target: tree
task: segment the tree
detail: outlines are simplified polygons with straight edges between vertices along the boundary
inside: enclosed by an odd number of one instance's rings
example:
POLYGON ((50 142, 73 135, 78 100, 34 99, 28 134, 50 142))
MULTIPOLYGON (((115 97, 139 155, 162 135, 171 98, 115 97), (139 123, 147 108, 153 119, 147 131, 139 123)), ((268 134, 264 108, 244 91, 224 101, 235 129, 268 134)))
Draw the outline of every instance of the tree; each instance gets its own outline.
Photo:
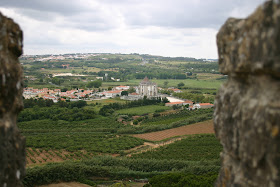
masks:
POLYGON ((45 104, 47 107, 51 107, 54 103, 53 100, 49 99, 47 99, 46 101, 45 99, 45 104))
POLYGON ((165 96, 162 100, 163 103, 168 103, 169 101, 165 96))
POLYGON ((122 91, 121 94, 121 96, 125 95, 128 96, 128 91, 122 91))
POLYGON ((80 101, 72 102, 70 104, 70 108, 76 108, 74 107, 78 108, 81 108, 85 106, 87 106, 87 102, 82 100, 78 100, 80 101))
POLYGON ((102 85, 102 81, 100 80, 95 80, 97 81, 92 81, 88 83, 87 84, 88 89, 89 88, 94 88, 92 87, 97 88, 98 88, 102 85))
POLYGON ((68 103, 66 103, 66 102, 61 100, 60 98, 58 101, 58 106, 61 107, 68 107, 68 103))
POLYGON ((181 81, 178 85, 177 84, 178 88, 182 88, 185 84, 182 82, 181 81))
POLYGON ((59 78, 55 77, 51 79, 51 81, 53 84, 60 85, 61 81, 59 78))
POLYGON ((63 88, 62 87, 61 92, 65 92, 69 89, 66 88, 63 88))
POLYGON ((167 86, 169 82, 168 81, 164 81, 164 87, 168 87, 167 86))
POLYGON ((129 93, 133 93, 136 92, 135 88, 131 86, 128 91, 129 93))
POLYGON ((172 106, 173 110, 174 110, 182 108, 182 106, 180 105, 174 105, 172 106))
POLYGON ((46 105, 46 104, 43 98, 39 98, 37 101, 37 105, 40 107, 45 107, 46 105))

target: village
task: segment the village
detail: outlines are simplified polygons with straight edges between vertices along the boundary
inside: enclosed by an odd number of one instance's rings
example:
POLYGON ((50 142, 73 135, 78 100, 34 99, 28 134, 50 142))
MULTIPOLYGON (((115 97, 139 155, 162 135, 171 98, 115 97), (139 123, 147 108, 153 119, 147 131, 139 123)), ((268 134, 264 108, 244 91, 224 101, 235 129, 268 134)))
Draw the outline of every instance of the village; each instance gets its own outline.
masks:
MULTIPOLYGON (((156 83, 151 82, 146 76, 138 86, 130 87, 132 86, 124 86, 122 85, 114 87, 110 90, 90 89, 87 90, 83 89, 75 89, 63 91, 60 89, 56 89, 52 90, 47 88, 37 89, 30 87, 24 88, 23 97, 26 99, 35 98, 33 99, 40 98, 52 100, 56 104, 59 100, 64 101, 95 100, 100 100, 119 97, 120 99, 133 101, 134 100, 142 99, 145 97, 149 98, 153 98, 162 97, 160 99, 167 98, 168 102, 165 103, 165 106, 173 107, 174 106, 183 106, 190 110, 194 109, 207 108, 212 108, 214 104, 208 103, 195 103, 190 100, 186 100, 174 97, 172 95, 162 94, 158 92, 163 88, 158 87, 156 83)), ((176 93, 182 92, 180 89, 174 88, 172 87, 167 89, 173 92, 176 93)))

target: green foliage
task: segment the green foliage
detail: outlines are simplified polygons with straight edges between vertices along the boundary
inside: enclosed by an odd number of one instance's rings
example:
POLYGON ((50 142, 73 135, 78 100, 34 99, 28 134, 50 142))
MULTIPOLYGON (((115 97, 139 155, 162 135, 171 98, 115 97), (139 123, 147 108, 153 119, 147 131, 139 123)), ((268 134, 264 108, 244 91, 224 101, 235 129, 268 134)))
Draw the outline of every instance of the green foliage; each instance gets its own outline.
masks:
MULTIPOLYGON (((50 159, 52 154, 65 160, 70 159, 92 158, 91 160, 62 162, 64 163, 49 164, 39 167, 28 168, 24 182, 25 186, 34 186, 61 181, 80 181, 88 184, 96 185, 89 179, 94 176, 119 179, 140 178, 146 178, 164 174, 159 178, 161 182, 176 186, 206 186, 213 183, 210 176, 207 178, 206 173, 212 172, 217 173, 220 167, 218 156, 221 147, 214 141, 212 136, 192 137, 159 149, 136 155, 131 158, 123 157, 119 158, 96 156, 92 155, 118 153, 123 156, 128 149, 143 144, 143 140, 120 134, 149 132, 173 128, 213 118, 213 109, 206 109, 194 111, 183 111, 163 116, 159 113, 166 109, 162 104, 169 100, 151 100, 147 99, 123 104, 114 104, 104 105, 105 102, 97 106, 92 105, 86 106, 85 102, 68 102, 60 101, 56 104, 48 100, 38 99, 36 100, 24 100, 25 109, 19 116, 19 126, 20 130, 26 138, 27 150, 30 162, 38 164, 50 159), (113 114, 123 113, 130 114, 127 118, 134 114, 141 114, 154 112, 154 118, 141 117, 134 121, 137 126, 125 125, 116 121, 113 114), (38 154, 42 154, 48 152, 43 158, 35 159, 38 154), (171 172, 181 173, 166 176, 171 172), (68 154, 64 154, 63 150, 67 150, 68 154), (97 114, 100 108, 101 116, 97 114)), ((134 54, 127 55, 117 54, 100 54, 87 59, 77 59, 52 62, 48 61, 42 62, 24 59, 25 74, 38 80, 25 79, 25 84, 31 87, 38 88, 48 87, 53 89, 59 84, 63 91, 74 88, 89 87, 105 87, 112 87, 120 84, 120 82, 113 82, 91 81, 97 76, 103 76, 107 73, 109 77, 121 79, 123 85, 137 85, 146 75, 160 86, 178 86, 190 91, 177 96, 199 102, 212 102, 214 93, 225 78, 213 78, 205 80, 200 79, 198 72, 217 73, 218 67, 217 63, 211 63, 198 59, 180 57, 176 58, 134 54), (52 73, 70 73, 71 71, 89 76, 83 77, 52 77, 52 73), (71 69, 63 69, 61 64, 70 64, 71 69), (148 64, 140 65, 143 59, 147 60, 148 64), (89 81, 84 83, 81 79, 89 81)), ((151 179, 153 186, 157 185, 156 180, 151 179)), ((128 93, 136 91, 131 88, 128 93)))
POLYGON ((186 85, 182 82, 180 82, 177 86, 179 87, 177 88, 181 88, 186 85))
POLYGON ((169 160, 140 159, 121 158, 111 157, 106 156, 100 157, 97 156, 89 160, 79 161, 69 161, 61 163, 57 163, 49 164, 43 166, 37 167, 27 168, 26 175, 23 181, 25 186, 32 186, 45 184, 52 183, 59 181, 79 181, 82 179, 87 179, 94 176, 99 177, 109 177, 117 179, 138 178, 143 178, 152 177, 156 175, 167 174, 171 172, 190 173, 194 175, 204 175, 210 172, 218 173, 220 167, 214 162, 203 162, 203 163, 191 161, 169 160))
POLYGON ((185 91, 181 93, 176 93, 172 94, 176 97, 180 97, 178 98, 193 100, 191 101, 202 103, 206 102, 209 103, 213 103, 214 101, 214 96, 210 96, 206 97, 204 95, 197 91, 192 91, 192 93, 188 92, 189 91, 185 91))
POLYGON ((78 121, 88 119, 92 119, 96 117, 94 110, 84 109, 78 109, 78 107, 69 108, 51 107, 45 107, 37 108, 39 107, 35 107, 33 108, 29 108, 24 110, 19 114, 18 118, 18 122, 47 119, 58 120, 74 121, 78 121))
POLYGON ((85 150, 88 152, 113 153, 120 153, 121 151, 129 149, 143 144, 145 142, 142 140, 134 137, 128 136, 119 136, 97 133, 91 133, 83 132, 77 133, 73 132, 71 133, 61 132, 57 133, 53 132, 52 133, 36 134, 29 134, 29 135, 26 141, 26 146, 28 147, 43 148, 47 148, 59 150, 60 149, 64 149, 70 152, 81 150, 85 150))
POLYGON ((53 84, 60 85, 63 81, 64 83, 64 80, 60 78, 56 77, 55 77, 51 79, 51 81, 53 84))
POLYGON ((24 107, 25 108, 32 108, 36 106, 41 107, 50 107, 54 106, 65 107, 73 108, 76 107, 81 108, 88 105, 87 104, 86 101, 81 100, 73 102, 67 103, 65 101, 59 100, 58 103, 54 103, 53 100, 46 99, 45 101, 43 98, 34 99, 32 98, 30 99, 23 99, 24 107))
POLYGON ((129 92, 127 91, 122 91, 121 94, 121 96, 126 95, 127 96, 129 92))
POLYGON ((172 108, 174 110, 182 108, 182 105, 173 105, 172 108))
POLYGON ((18 123, 20 129, 24 136, 26 136, 26 146, 36 148, 47 148, 54 149, 58 150, 63 149, 73 152, 80 150, 86 150, 89 152, 116 153, 120 153, 122 150, 126 150, 142 144, 143 144, 143 140, 134 137, 128 136, 118 136, 114 133, 121 127, 121 124, 111 118, 99 117, 98 118, 89 120, 68 122, 68 121, 59 120, 55 121, 49 120, 37 120, 22 122, 18 123))
POLYGON ((141 99, 133 101, 127 102, 124 104, 116 103, 112 103, 108 105, 104 105, 99 111, 99 114, 104 116, 108 116, 114 113, 115 110, 120 110, 120 109, 136 107, 140 106, 153 105, 157 104, 162 102, 160 97, 156 98, 148 99, 144 97, 144 99, 141 99))
POLYGON ((108 169, 96 166, 97 167, 91 166, 87 166, 83 164, 72 162, 65 162, 61 164, 48 164, 42 167, 36 167, 28 168, 26 174, 26 175, 23 181, 24 186, 31 187, 39 185, 52 183, 60 181, 77 181, 82 180, 87 177, 96 176, 102 177, 106 176, 110 176, 108 169))
POLYGON ((149 180, 150 185, 153 187, 182 187, 186 186, 193 187, 212 187, 218 175, 216 174, 218 173, 209 173, 202 175, 198 175, 179 173, 171 173, 167 174, 159 175, 153 177, 150 179, 149 180))
POLYGON ((164 87, 168 87, 167 86, 169 82, 168 81, 164 81, 164 87))
POLYGON ((210 134, 212 135, 197 135, 186 138, 169 145, 138 154, 133 155, 133 158, 145 158, 161 160, 164 159, 187 160, 199 161, 200 160, 202 161, 219 160, 219 155, 222 150, 222 147, 219 142, 214 135, 210 134))
POLYGON ((173 123, 177 123, 182 122, 187 120, 191 123, 199 122, 200 121, 204 121, 210 118, 211 119, 213 114, 213 110, 211 107, 210 109, 192 110, 194 111, 185 110, 170 114, 167 114, 163 116, 155 118, 145 120, 142 124, 144 126, 156 126, 160 125, 161 126, 165 125, 169 125, 173 123), (198 118, 203 117, 203 116, 207 116, 207 118, 198 120, 198 118))
POLYGON ((173 114, 154 118, 145 120, 142 122, 140 126, 125 126, 117 131, 117 133, 122 134, 137 134, 151 132, 164 130, 191 124, 207 120, 212 119, 213 115, 213 109, 201 109, 199 110, 178 112, 177 114, 173 114))
POLYGON ((45 119, 59 120, 76 121, 95 118, 95 112, 94 110, 86 109, 78 109, 88 105, 87 104, 86 101, 81 100, 74 102, 67 102, 59 100, 57 104, 54 104, 52 100, 45 100, 41 98, 39 99, 26 99, 22 100, 24 101, 25 110, 21 111, 19 115, 18 120, 19 122, 26 121, 45 119))
POLYGON ((168 103, 169 101, 165 96, 162 100, 163 103, 168 103))
POLYGON ((86 84, 88 85, 85 85, 89 88, 94 88, 92 87, 97 88, 101 87, 102 83, 102 81, 100 80, 94 80, 96 81, 92 81, 86 84))
POLYGON ((136 92, 135 88, 131 86, 128 91, 129 93, 133 93, 136 92))
POLYGON ((141 115, 155 112, 160 111, 165 111, 170 109, 169 107, 157 105, 147 105, 149 106, 144 106, 136 107, 125 109, 117 110, 116 113, 119 114, 138 115, 141 115))

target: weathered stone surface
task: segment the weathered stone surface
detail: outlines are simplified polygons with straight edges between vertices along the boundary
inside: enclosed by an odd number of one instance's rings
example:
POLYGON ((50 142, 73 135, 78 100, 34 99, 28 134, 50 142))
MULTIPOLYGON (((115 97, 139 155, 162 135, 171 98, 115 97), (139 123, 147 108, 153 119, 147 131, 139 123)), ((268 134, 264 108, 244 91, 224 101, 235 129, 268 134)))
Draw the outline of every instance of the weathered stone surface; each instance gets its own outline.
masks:
POLYGON ((25 139, 20 134, 16 124, 17 116, 22 107, 22 70, 18 58, 22 53, 22 32, 17 24, 15 24, 11 19, 4 17, 0 12, 0 187, 11 187, 22 186, 20 179, 24 176, 25 170, 25 139))
POLYGON ((279 33, 280 29, 280 16, 279 1, 274 3, 270 1, 259 7, 251 16, 246 19, 236 19, 232 18, 228 19, 219 32, 217 36, 217 41, 219 57, 220 72, 227 74, 238 73, 253 74, 269 74, 273 76, 280 77, 280 37, 279 33))
POLYGON ((229 76, 228 80, 220 89, 215 101, 214 125, 216 134, 223 146, 223 151, 221 154, 222 162, 222 166, 216 186, 280 186, 280 178, 279 174, 280 168, 280 6, 279 2, 273 1, 268 1, 261 6, 250 16, 245 20, 229 18, 218 33, 217 38, 220 71, 229 76))

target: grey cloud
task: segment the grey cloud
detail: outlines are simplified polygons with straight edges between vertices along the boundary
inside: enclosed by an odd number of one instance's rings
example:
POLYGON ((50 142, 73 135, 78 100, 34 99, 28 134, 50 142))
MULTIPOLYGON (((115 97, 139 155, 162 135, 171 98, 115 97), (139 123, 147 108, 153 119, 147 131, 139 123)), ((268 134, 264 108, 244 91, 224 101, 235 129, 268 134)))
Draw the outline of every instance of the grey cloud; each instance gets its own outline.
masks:
POLYGON ((27 16, 33 19, 50 22, 61 16, 65 23, 58 23, 67 27, 77 28, 89 31, 102 30, 110 29, 118 27, 118 18, 114 15, 118 13, 123 17, 123 19, 126 25, 131 27, 140 26, 154 26, 176 28, 219 28, 231 14, 232 11, 244 8, 244 12, 252 9, 265 0, 211 0, 207 1, 193 0, 113 0, 98 0, 96 1, 76 0, 1 0, 0 7, 7 7, 16 8, 17 12, 22 15, 27 16), (99 5, 96 7, 88 6, 92 1, 99 5))
POLYGON ((84 1, 76 0, 66 0, 68 1, 62 0, 1 0, 0 3, 0 7, 16 8, 21 9, 26 9, 35 10, 43 12, 52 12, 65 15, 70 15, 78 13, 82 11, 87 11, 91 10, 85 5, 87 4, 81 3, 84 1))
POLYGON ((265 0, 249 0, 245 1, 237 0, 226 0, 228 1, 221 0, 197 1, 195 0, 191 1, 177 0, 153 1, 149 1, 143 0, 142 4, 136 3, 132 3, 133 1, 126 1, 127 5, 121 8, 124 13, 126 20, 127 25, 153 25, 165 27, 190 28, 194 28, 207 27, 216 28, 220 27, 230 15, 230 12, 234 9, 238 8, 247 7, 247 9, 252 9, 251 11, 259 4, 265 0))
POLYGON ((90 5, 91 1, 81 0, 47 0, 49 1, 41 0, 28 0, 24 1, 10 0, 2 0, 0 3, 0 7, 8 8, 12 8, 19 14, 26 17, 39 21, 49 22, 59 27, 68 28, 73 28, 80 29, 88 31, 99 31, 112 29, 117 27, 118 25, 113 13, 109 11, 109 7, 99 7, 103 5, 97 2, 94 6, 90 5), (60 20, 56 22, 56 20, 60 20))
POLYGON ((46 12, 48 11, 43 12, 39 10, 33 9, 25 9, 15 8, 16 12, 21 15, 24 16, 26 16, 35 20, 40 21, 44 21, 51 22, 55 20, 55 19, 58 15, 56 13, 50 12, 46 12))

